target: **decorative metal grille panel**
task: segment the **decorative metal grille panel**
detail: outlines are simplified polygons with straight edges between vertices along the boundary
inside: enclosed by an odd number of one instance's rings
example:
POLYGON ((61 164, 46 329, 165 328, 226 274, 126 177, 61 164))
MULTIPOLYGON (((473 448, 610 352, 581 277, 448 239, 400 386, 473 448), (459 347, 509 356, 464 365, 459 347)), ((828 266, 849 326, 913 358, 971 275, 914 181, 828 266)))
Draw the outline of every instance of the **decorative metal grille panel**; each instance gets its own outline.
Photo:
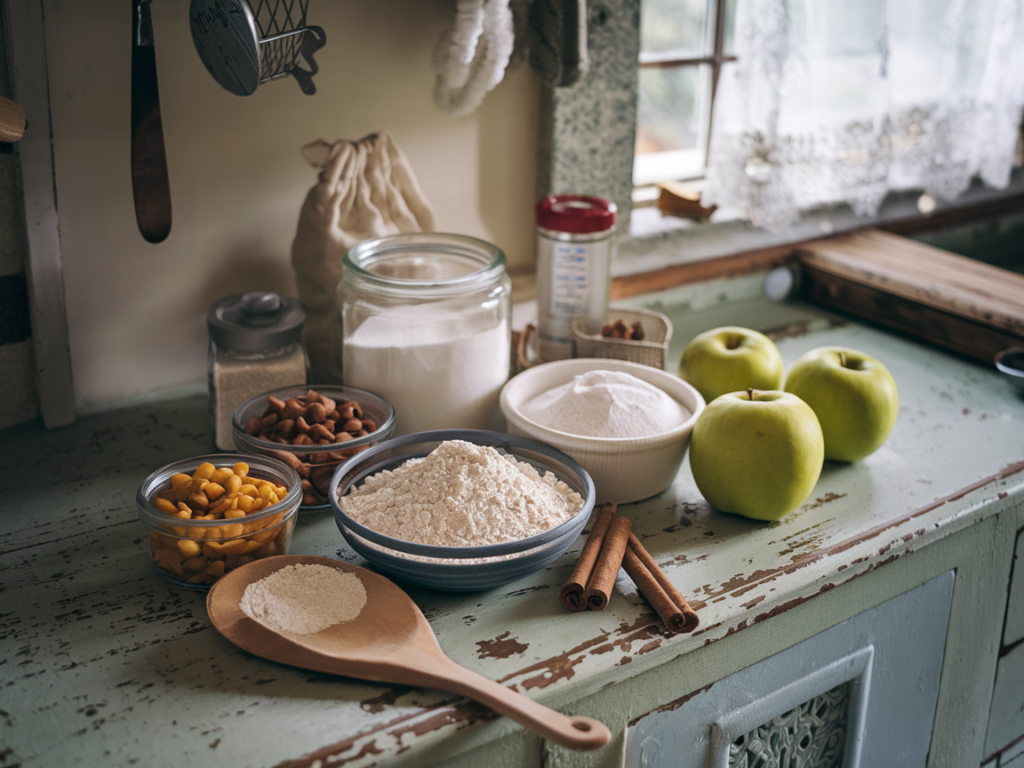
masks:
POLYGON ((845 749, 849 692, 849 683, 844 683, 767 722, 735 740, 730 747, 729 768, 841 768, 845 749))

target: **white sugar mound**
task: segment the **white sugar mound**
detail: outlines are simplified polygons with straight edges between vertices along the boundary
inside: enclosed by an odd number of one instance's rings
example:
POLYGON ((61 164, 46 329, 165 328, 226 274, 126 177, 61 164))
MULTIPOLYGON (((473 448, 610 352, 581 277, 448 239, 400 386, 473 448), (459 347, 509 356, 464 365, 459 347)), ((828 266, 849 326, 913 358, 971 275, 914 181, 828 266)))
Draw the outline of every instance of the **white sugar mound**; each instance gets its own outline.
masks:
POLYGON ((691 414, 672 397, 657 387, 629 373, 603 370, 593 370, 576 376, 571 382, 544 392, 524 404, 521 410, 525 416, 540 424, 559 431, 580 436, 604 438, 627 438, 650 437, 670 431, 684 423, 691 414))

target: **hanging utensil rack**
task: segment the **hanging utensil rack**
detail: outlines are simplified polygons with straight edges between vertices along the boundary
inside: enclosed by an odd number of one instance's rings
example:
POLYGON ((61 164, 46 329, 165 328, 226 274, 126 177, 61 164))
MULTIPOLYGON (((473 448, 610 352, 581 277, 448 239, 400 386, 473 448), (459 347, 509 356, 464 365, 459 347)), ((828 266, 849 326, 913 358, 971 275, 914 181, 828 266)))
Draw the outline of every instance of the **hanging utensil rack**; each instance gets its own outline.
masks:
POLYGON ((209 73, 227 90, 238 95, 251 95, 260 84, 289 76, 294 77, 305 94, 316 93, 313 77, 319 70, 313 54, 326 44, 326 35, 323 28, 305 23, 310 0, 192 0, 190 7, 190 21, 194 44, 209 73))

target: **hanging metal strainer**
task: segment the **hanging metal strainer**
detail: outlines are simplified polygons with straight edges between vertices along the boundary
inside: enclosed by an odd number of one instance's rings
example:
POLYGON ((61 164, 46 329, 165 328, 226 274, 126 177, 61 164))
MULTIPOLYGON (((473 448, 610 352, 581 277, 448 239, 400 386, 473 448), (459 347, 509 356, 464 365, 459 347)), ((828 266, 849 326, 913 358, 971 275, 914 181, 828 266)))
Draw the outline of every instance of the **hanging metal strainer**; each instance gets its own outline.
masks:
POLYGON ((290 75, 297 80, 304 93, 311 94, 316 92, 312 79, 319 69, 312 55, 326 44, 326 36, 323 28, 305 24, 309 0, 190 0, 190 23, 194 44, 208 71, 224 88, 238 95, 250 95, 262 83, 290 75), (305 67, 300 66, 300 59, 305 60, 305 67))

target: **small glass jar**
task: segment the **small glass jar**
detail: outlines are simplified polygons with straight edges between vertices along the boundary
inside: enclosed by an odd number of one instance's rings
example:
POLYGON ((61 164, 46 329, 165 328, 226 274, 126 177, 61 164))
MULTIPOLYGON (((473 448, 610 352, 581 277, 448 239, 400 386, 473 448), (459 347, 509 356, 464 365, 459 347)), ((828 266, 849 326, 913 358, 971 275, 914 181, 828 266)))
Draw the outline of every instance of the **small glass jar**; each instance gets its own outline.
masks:
POLYGON ((208 372, 211 417, 216 448, 223 451, 235 451, 232 427, 232 417, 236 409, 251 398, 276 388, 308 383, 309 365, 301 337, 306 312, 296 300, 270 292, 249 292, 228 297, 212 304, 207 310, 207 324, 209 337, 208 372))
POLYGON ((537 295, 539 358, 543 361, 570 358, 575 354, 572 330, 573 319, 587 319, 599 327, 605 323, 609 299, 610 281, 611 240, 616 214, 616 204, 599 197, 576 195, 549 195, 536 204, 537 295))
POLYGON ((496 246, 475 238, 443 233, 415 233, 389 236, 361 243, 344 256, 338 299, 342 314, 343 340, 342 376, 345 385, 371 390, 390 400, 397 413, 397 434, 447 428, 498 429, 502 422, 498 398, 510 371, 511 325, 511 284, 505 270, 506 256, 496 246))

